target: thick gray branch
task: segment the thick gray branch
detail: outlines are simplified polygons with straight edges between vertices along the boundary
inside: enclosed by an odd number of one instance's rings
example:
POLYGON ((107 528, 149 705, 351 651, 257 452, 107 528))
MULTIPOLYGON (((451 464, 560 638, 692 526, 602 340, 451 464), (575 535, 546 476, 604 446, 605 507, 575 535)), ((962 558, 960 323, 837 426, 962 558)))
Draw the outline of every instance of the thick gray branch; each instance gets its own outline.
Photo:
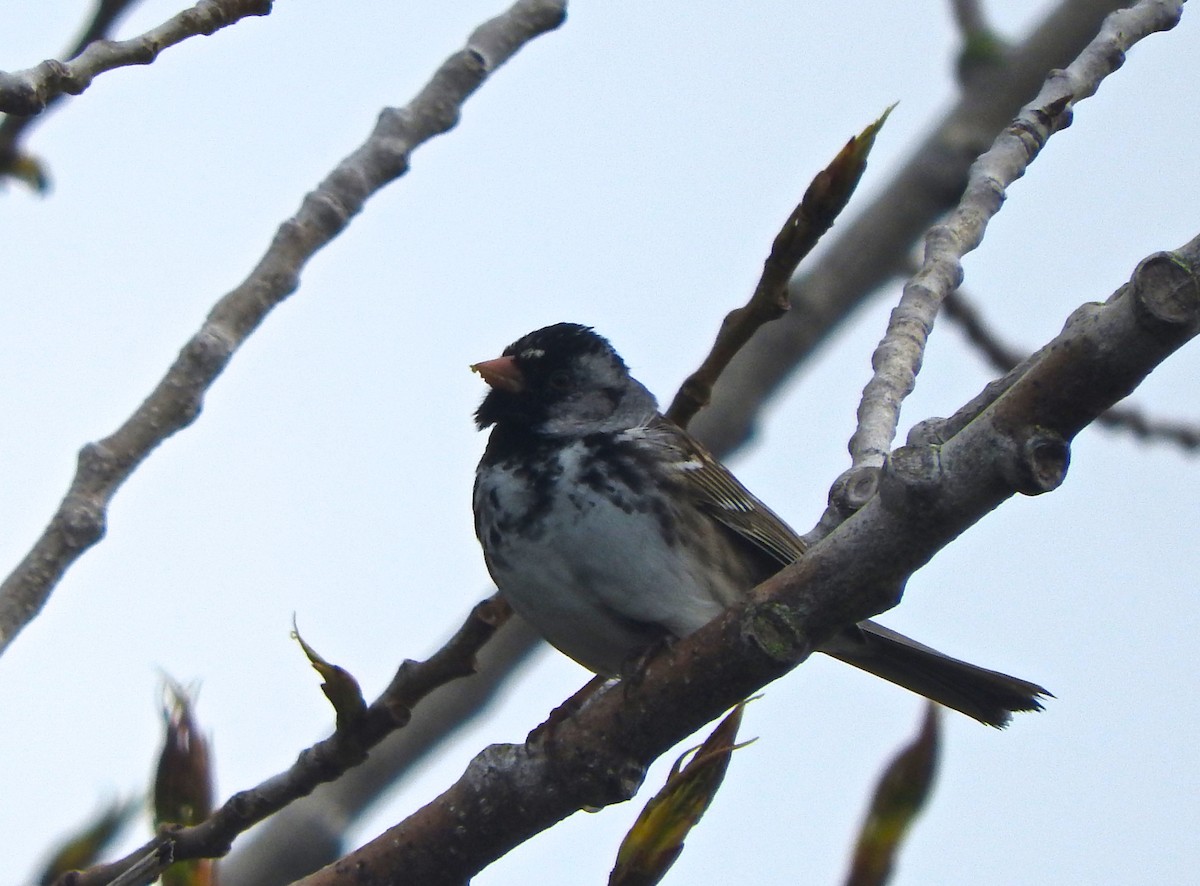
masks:
POLYGON ((1200 332, 1200 236, 1176 252, 1155 254, 1140 264, 1131 281, 1104 304, 1080 307, 1054 342, 1044 347, 1010 388, 948 439, 915 441, 891 454, 875 496, 798 561, 757 588, 753 599, 651 659, 638 677, 593 696, 581 710, 555 725, 548 740, 485 748, 451 789, 352 855, 301 881, 306 886, 372 886, 395 883, 460 884, 518 844, 582 808, 603 806, 630 798, 652 760, 712 718, 795 666, 838 629, 896 605, 910 575, 979 519, 1016 493, 1035 494, 1056 488, 1065 477, 1071 438, 1126 394, 1170 354, 1200 332))
POLYGON ((436 752, 450 736, 485 712, 517 668, 542 641, 524 621, 513 616, 478 653, 478 673, 437 689, 413 709, 411 721, 377 748, 361 764, 268 818, 220 864, 221 881, 229 886, 282 886, 319 869, 346 852, 345 840, 348 823, 358 820, 384 793, 395 788, 400 779, 431 752, 436 752))
MULTIPOLYGON (((960 193, 962 185, 953 182, 964 174, 971 158, 964 151, 977 143, 979 151, 994 137, 995 129, 1010 119, 1024 99, 1033 94, 1052 61, 1064 64, 1094 33, 1105 10, 1091 4, 1067 3, 1038 33, 1003 62, 1002 81, 969 93, 932 139, 940 148, 931 154, 924 147, 915 171, 907 170, 908 179, 900 178, 902 201, 884 212, 892 221, 898 209, 903 215, 914 210, 936 212, 960 193)), ((353 787, 342 788, 344 778, 321 793, 290 807, 267 823, 253 843, 234 855, 223 867, 242 885, 272 886, 292 879, 281 875, 279 866, 324 855, 326 861, 332 860, 339 844, 337 832, 327 825, 333 820, 339 828, 350 807, 343 802, 356 793, 353 787), (294 849, 296 832, 319 835, 320 839, 302 840, 303 845, 294 849)), ((842 275, 836 267, 828 283, 853 285, 862 274, 878 273, 880 267, 856 254, 850 275, 842 275)), ((721 455, 742 439, 737 436, 716 436, 714 445, 721 455)), ((397 771, 381 761, 371 768, 371 777, 381 781, 397 771)), ((486 667, 471 681, 478 686, 504 674, 486 667)), ((402 748, 417 735, 409 730, 395 736, 395 747, 402 748)), ((707 427, 723 418, 709 419, 704 411, 696 419, 707 427)), ((761 408, 764 400, 758 396, 750 407, 751 413, 761 408)), ((897 263, 908 257, 903 248, 897 248, 897 263)), ((873 231, 873 217, 858 224, 873 231)), ((417 720, 431 712, 425 706, 416 712, 417 720)), ((873 478, 861 500, 866 500, 874 489, 873 478)), ((819 325, 820 334, 828 333, 832 324, 819 325)), ((751 344, 751 348, 768 332, 762 331, 751 344)), ((402 754, 397 758, 406 765, 409 756, 402 754)), ((804 308, 794 305, 792 317, 804 308)), ((722 416, 726 402, 714 413, 722 416)))
MULTIPOLYGON (((1008 373, 1025 361, 1027 354, 1004 342, 985 322, 980 311, 973 306, 960 287, 943 302, 943 315, 958 325, 968 340, 987 360, 992 367, 1001 373, 1008 373)), ((1097 423, 1105 427, 1126 432, 1141 440, 1168 443, 1189 450, 1200 449, 1200 424, 1156 417, 1134 404, 1122 404, 1113 407, 1097 419, 1097 423)))
POLYGON ((854 468, 882 466, 896 433, 902 400, 913 390, 929 333, 943 301, 962 281, 961 257, 980 245, 988 223, 1002 206, 1008 187, 1022 176, 1052 135, 1070 123, 1074 105, 1095 93, 1104 79, 1120 67, 1129 48, 1151 34, 1175 27, 1182 12, 1182 0, 1143 0, 1133 7, 1108 16, 1099 34, 1065 70, 1053 71, 1038 95, 998 137, 992 147, 971 166, 965 193, 947 220, 931 229, 927 236, 924 263, 905 287, 899 304, 893 311, 884 337, 872 357, 873 374, 864 391, 858 414, 858 426, 849 443, 854 468))
POLYGON ((463 102, 501 65, 527 42, 559 25, 566 12, 561 0, 520 0, 505 13, 477 28, 465 47, 446 60, 422 90, 406 107, 384 109, 370 137, 305 198, 297 214, 282 224, 262 259, 242 284, 223 297, 146 400, 111 436, 83 447, 74 481, 47 528, 13 573, 0 586, 0 654, 43 607, 65 570, 104 534, 106 510, 113 494, 155 447, 198 417, 204 394, 238 349, 272 309, 298 288, 301 270, 315 252, 334 238, 362 208, 368 198, 407 169, 409 154, 420 144, 456 125, 463 102))
POLYGON ((919 237, 960 199, 970 165, 1040 88, 1050 68, 1067 64, 1093 39, 1107 13, 1128 4, 1122 0, 1064 0, 1025 40, 1004 54, 998 62, 973 77, 958 101, 873 201, 861 208, 855 220, 843 220, 814 263, 790 284, 791 310, 781 319, 760 330, 727 369, 716 386, 711 406, 698 415, 689 428, 712 448, 731 452, 751 435, 765 400, 772 396, 801 362, 876 289, 900 275, 919 237))

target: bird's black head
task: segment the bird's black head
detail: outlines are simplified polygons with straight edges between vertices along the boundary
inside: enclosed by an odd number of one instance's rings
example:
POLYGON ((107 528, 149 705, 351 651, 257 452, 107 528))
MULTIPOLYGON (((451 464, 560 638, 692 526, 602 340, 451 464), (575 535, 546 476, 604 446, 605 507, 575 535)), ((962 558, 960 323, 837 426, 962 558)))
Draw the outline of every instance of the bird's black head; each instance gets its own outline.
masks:
POLYGON ((589 327, 571 323, 560 323, 528 333, 505 349, 501 357, 472 366, 491 387, 476 413, 476 424, 482 429, 492 425, 556 436, 567 436, 631 427, 655 412, 656 404, 647 390, 629 375, 626 365, 608 342, 589 327))

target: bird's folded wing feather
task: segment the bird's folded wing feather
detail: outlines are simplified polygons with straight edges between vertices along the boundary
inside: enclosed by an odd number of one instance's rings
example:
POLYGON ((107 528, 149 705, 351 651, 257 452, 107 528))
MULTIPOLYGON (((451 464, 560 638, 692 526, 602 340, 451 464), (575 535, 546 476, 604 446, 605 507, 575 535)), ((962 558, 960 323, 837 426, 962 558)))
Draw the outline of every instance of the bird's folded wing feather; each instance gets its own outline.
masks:
POLYGON ((661 442, 677 453, 676 471, 707 513, 777 561, 781 567, 797 560, 805 551, 805 544, 790 527, 744 486, 706 449, 668 420, 660 417, 652 427, 662 435, 661 442))

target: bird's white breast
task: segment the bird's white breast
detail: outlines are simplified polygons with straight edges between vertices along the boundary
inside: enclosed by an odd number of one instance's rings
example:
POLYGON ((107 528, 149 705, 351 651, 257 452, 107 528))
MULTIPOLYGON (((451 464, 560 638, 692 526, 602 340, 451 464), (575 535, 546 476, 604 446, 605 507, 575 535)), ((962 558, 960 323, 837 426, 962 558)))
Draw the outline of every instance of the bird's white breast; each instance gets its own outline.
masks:
POLYGON ((617 470, 597 483, 595 460, 589 458, 588 444, 582 439, 551 452, 532 483, 528 469, 496 464, 479 473, 475 493, 477 529, 492 576, 515 609, 560 650, 596 672, 613 673, 661 633, 684 636, 711 620, 745 589, 732 587, 704 558, 690 555, 680 541, 688 520, 699 516, 647 505, 646 495, 662 493, 657 489, 632 489, 617 470))

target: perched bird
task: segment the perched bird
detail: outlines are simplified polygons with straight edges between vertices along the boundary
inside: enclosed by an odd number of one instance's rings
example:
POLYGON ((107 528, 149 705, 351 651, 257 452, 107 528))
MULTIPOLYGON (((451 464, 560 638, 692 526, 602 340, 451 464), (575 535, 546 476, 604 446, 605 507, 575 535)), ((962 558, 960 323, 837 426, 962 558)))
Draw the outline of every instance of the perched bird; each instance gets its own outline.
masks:
MULTIPOLYGON (((473 497, 475 527, 490 574, 513 608, 558 649, 597 674, 614 675, 658 640, 689 635, 745 597, 755 585, 803 555, 805 546, 796 533, 751 493, 694 438, 659 414, 654 396, 634 378, 608 341, 586 326, 562 322, 527 334, 505 349, 502 356, 472 366, 490 387, 475 416, 479 429, 493 428, 477 471, 473 497)), ((986 723, 1002 727, 1014 711, 1042 709, 1037 698, 1050 694, 1040 686, 946 656, 869 620, 843 631, 819 650, 986 723)))

